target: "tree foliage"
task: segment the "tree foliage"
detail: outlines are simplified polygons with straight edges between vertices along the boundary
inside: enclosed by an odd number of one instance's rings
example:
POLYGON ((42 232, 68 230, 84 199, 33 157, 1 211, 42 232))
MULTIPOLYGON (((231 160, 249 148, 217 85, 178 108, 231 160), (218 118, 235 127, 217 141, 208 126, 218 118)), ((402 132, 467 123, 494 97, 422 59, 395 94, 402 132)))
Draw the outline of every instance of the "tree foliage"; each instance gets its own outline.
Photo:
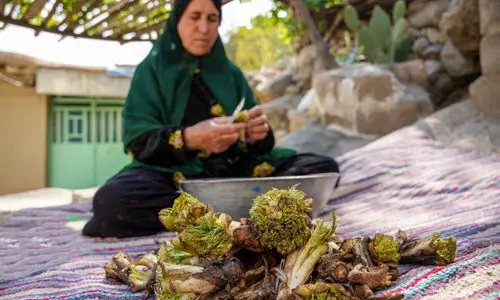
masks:
POLYGON ((250 28, 242 26, 237 28, 230 33, 228 37, 228 41, 225 45, 228 57, 244 70, 256 70, 263 66, 268 67, 272 65, 284 56, 289 55, 293 53, 293 47, 290 40, 286 26, 282 23, 276 23, 268 16, 257 16, 251 20, 251 24, 250 28))
MULTIPOLYGON (((288 3, 288 1, 278 0, 273 0, 275 6, 269 13, 271 20, 274 24, 281 23, 285 27, 288 38, 291 38, 304 35, 305 26, 294 17, 293 14, 292 9, 288 3)), ((320 13, 329 9, 335 6, 345 4, 348 0, 305 0, 307 7, 314 13, 320 13)), ((323 18, 314 18, 320 31, 325 31, 328 25, 326 20, 323 18)))

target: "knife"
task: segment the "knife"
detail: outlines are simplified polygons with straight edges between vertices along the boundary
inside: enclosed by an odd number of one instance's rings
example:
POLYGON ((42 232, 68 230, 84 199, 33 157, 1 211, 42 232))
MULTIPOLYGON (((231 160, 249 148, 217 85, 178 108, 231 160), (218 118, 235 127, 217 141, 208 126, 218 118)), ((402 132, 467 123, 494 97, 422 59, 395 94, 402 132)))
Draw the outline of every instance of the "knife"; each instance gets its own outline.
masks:
POLYGON ((240 102, 239 102, 232 115, 229 121, 229 124, 232 124, 234 121, 239 112, 241 112, 244 106, 245 102, 245 98, 243 97, 240 102))

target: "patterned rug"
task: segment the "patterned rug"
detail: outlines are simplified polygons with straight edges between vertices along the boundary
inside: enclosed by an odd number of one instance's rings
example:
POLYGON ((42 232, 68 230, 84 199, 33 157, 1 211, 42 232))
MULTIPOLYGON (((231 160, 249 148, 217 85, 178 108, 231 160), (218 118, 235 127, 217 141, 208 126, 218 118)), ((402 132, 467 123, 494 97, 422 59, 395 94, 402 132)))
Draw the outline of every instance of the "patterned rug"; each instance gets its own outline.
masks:
MULTIPOLYGON (((405 299, 499 299, 500 292, 500 158, 469 151, 447 148, 427 136, 422 131, 410 126, 336 159, 341 163, 342 180, 341 187, 350 187, 368 180, 374 182, 370 187, 353 192, 331 202, 328 209, 333 208, 339 219, 338 232, 348 237, 358 235, 370 235, 377 232, 392 233, 399 228, 406 231, 410 236, 424 238, 436 231, 456 238, 458 243, 456 262, 446 267, 404 265, 400 267, 401 278, 389 289, 381 293, 400 292, 405 294, 405 299)), ((143 293, 132 294, 127 286, 105 280, 103 267, 117 251, 123 250, 132 255, 153 251, 157 248, 156 241, 170 237, 167 233, 151 237, 117 240, 96 240, 83 237, 76 231, 69 228, 67 224, 89 217, 90 203, 76 203, 71 205, 39 209, 28 209, 6 216, 0 229, 0 299, 142 299, 143 293)))

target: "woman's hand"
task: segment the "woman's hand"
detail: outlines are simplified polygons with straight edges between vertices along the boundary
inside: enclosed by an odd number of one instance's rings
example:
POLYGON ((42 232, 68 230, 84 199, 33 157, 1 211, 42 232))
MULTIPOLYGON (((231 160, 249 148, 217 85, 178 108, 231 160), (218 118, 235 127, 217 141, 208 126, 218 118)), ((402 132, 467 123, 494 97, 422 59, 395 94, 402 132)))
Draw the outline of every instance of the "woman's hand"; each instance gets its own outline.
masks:
POLYGON ((213 153, 220 153, 225 151, 239 139, 239 130, 244 129, 246 124, 240 123, 228 124, 229 120, 227 117, 220 117, 206 120, 184 129, 184 141, 187 149, 192 150, 206 150, 213 153))
POLYGON ((263 139, 268 135, 269 127, 267 123, 267 118, 260 106, 256 106, 248 111, 248 118, 249 118, 246 122, 246 132, 248 143, 252 143, 263 139))

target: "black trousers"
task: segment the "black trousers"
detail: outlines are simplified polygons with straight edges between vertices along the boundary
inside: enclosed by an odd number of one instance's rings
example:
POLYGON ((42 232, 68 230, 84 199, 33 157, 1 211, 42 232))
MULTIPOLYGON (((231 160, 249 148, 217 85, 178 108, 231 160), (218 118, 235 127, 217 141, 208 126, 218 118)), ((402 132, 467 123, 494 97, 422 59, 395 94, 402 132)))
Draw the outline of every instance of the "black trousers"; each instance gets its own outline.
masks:
MULTIPOLYGON (((133 169, 122 173, 110 180, 97 191, 93 199, 93 216, 87 223, 81 233, 86 236, 97 237, 115 237, 119 238, 151 235, 166 230, 159 221, 158 216, 159 211, 167 207, 171 207, 179 194, 171 176, 148 169, 133 169)), ((339 172, 339 167, 336 161, 329 157, 312 154, 298 154, 274 164, 275 170, 273 176, 303 175, 327 172, 339 172)))

